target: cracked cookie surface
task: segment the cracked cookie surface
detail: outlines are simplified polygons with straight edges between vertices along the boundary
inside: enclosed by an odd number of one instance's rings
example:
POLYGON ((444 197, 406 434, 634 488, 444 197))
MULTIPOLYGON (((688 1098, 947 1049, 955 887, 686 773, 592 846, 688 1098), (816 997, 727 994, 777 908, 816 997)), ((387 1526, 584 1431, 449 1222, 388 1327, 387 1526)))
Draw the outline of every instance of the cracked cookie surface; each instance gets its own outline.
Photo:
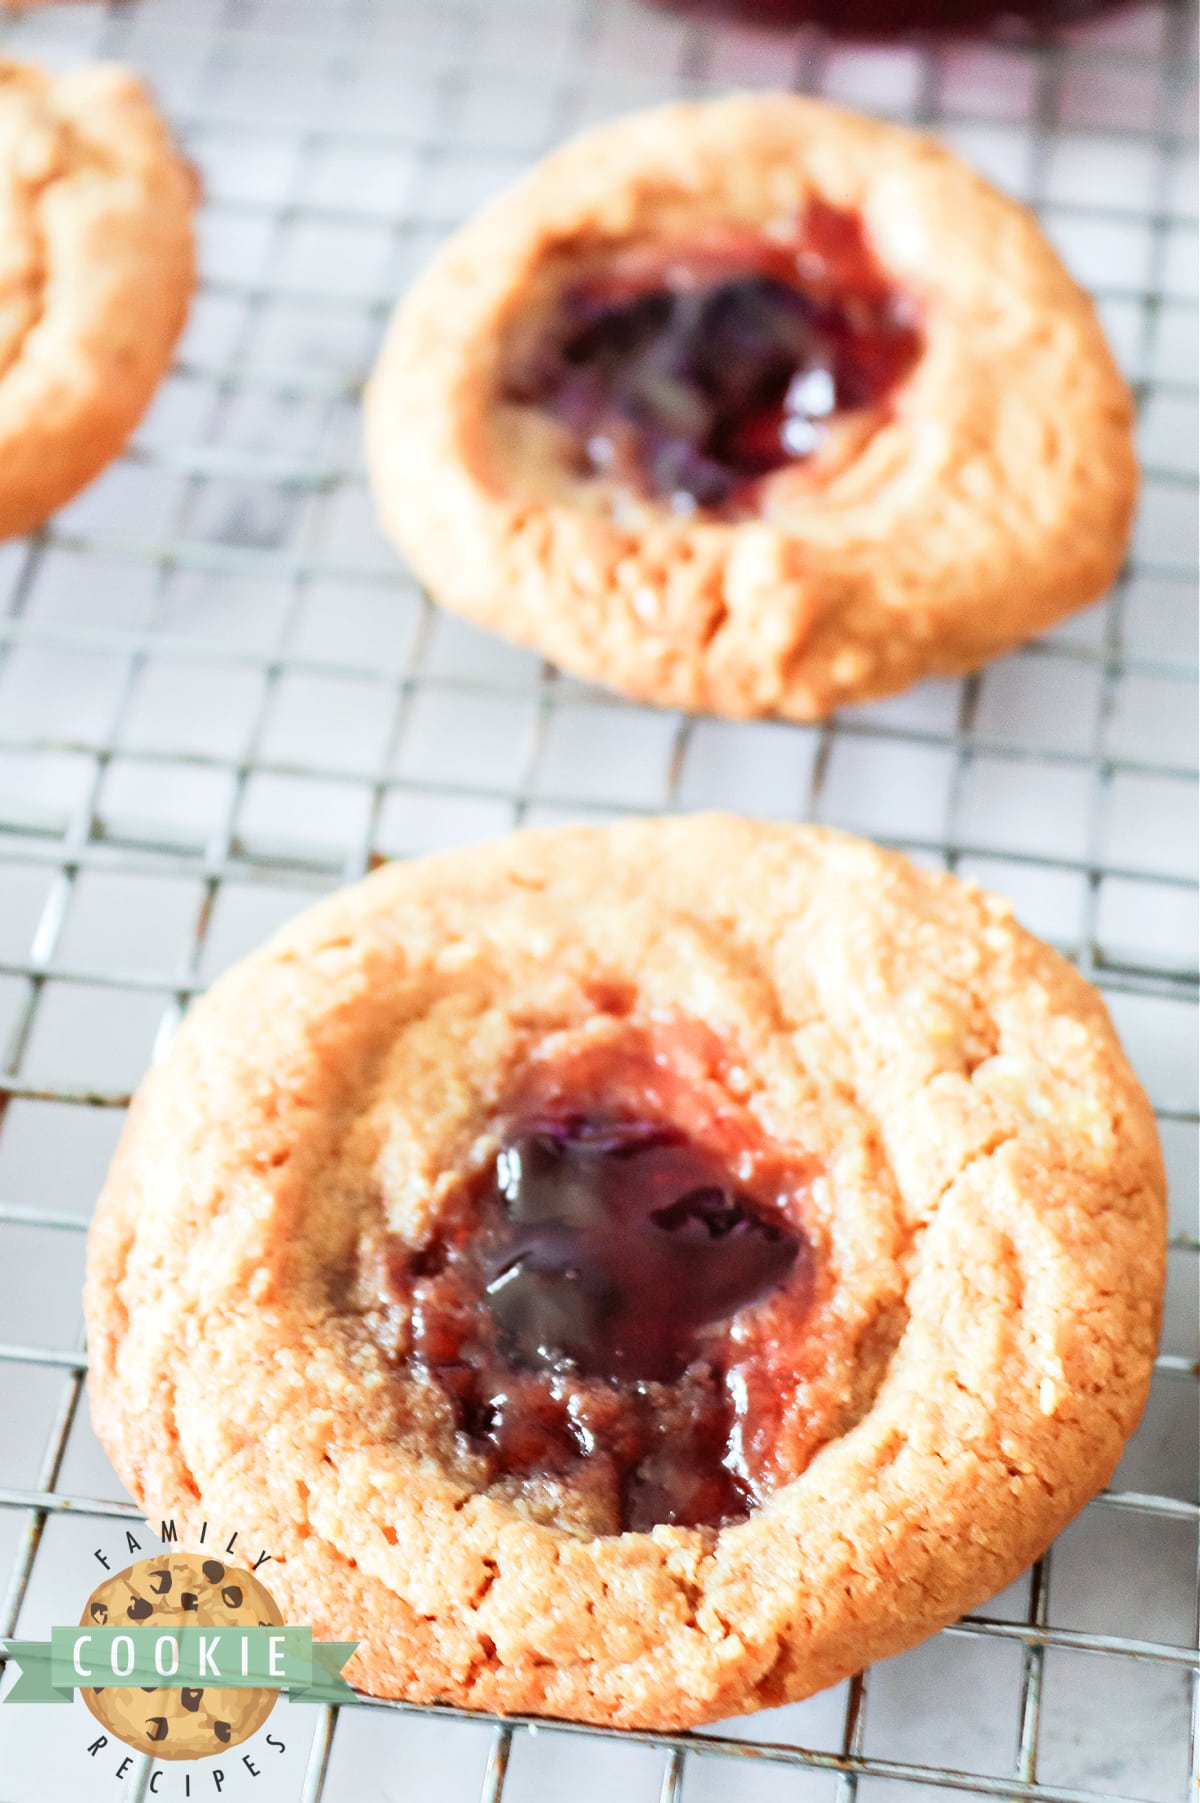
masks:
POLYGON ((1028 213, 927 137, 803 97, 759 94, 668 107, 610 123, 561 148, 453 237, 401 304, 367 393, 368 456, 382 520, 437 601, 544 653, 565 670, 653 702, 739 716, 821 717, 837 706, 890 693, 924 676, 970 670, 1102 594, 1118 572, 1137 490, 1130 399, 1092 308, 1028 213), (844 306, 845 260, 810 242, 814 215, 863 240, 844 306), (693 329, 691 304, 710 279, 712 305, 693 329), (752 480, 728 513, 730 469, 752 480), (754 405, 742 415, 747 384, 729 377, 743 356, 754 405), (610 302, 596 353, 597 294, 610 302), (862 384, 864 352, 876 379, 862 384))
POLYGON ((198 187, 194 171, 178 152, 146 92, 130 70, 102 63, 59 75, 8 59, 0 59, 0 538, 30 531, 77 492, 116 455, 138 422, 168 365, 194 286, 192 219, 198 187))
MULTIPOLYGON (((361 1640, 348 1676, 372 1693, 634 1726, 674 1727, 795 1700, 933 1632, 1011 1581, 1108 1477, 1143 1408, 1157 1338, 1165 1249, 1163 1174, 1152 1115, 1095 991, 989 895, 852 838, 817 829, 701 816, 532 834, 384 870, 300 917, 198 1003, 136 1102, 91 1233, 87 1290, 91 1404, 97 1430, 140 1504, 181 1520, 228 1519, 273 1549, 272 1592, 321 1638, 361 1640), (575 1468, 496 1470, 414 1352, 403 1284, 386 1294, 375 1276, 380 1249, 423 1283, 457 1230, 463 1196, 493 1169, 515 1111, 607 1086, 619 1114, 630 1071, 641 1111, 727 1163, 751 1196, 783 1194, 806 1244, 807 1310, 755 1343, 771 1298, 733 1318, 740 1357, 766 1359, 783 1406, 762 1443, 774 1463, 741 1518, 716 1527, 666 1520, 626 1533, 575 1468), (758 1183, 760 1147, 783 1182, 758 1183)), ((730 1209, 700 1164, 704 1206, 730 1209)))

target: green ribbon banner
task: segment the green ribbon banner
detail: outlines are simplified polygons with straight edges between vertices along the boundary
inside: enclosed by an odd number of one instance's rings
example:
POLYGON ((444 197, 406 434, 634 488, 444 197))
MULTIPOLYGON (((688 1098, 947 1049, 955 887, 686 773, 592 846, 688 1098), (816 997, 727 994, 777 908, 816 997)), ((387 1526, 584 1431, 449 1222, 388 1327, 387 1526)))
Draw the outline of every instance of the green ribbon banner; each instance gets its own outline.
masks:
POLYGON ((66 1703, 77 1688, 199 1687, 283 1690, 293 1700, 336 1703, 352 1700, 354 1693, 340 1672, 359 1642, 314 1642, 311 1627, 229 1626, 53 1627, 50 1641, 0 1641, 0 1651, 20 1667, 18 1679, 3 1702, 66 1703))

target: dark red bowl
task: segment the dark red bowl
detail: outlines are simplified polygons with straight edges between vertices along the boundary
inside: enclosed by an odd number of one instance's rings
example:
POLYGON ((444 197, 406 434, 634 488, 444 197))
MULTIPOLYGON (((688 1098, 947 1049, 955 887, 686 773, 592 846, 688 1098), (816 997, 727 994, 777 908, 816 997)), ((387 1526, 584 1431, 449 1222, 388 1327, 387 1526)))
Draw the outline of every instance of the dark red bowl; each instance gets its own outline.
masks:
POLYGON ((700 23, 730 21, 761 27, 781 29, 809 23, 843 36, 895 37, 916 30, 956 34, 970 32, 1020 36, 1118 9, 1129 0, 646 0, 650 4, 700 23))

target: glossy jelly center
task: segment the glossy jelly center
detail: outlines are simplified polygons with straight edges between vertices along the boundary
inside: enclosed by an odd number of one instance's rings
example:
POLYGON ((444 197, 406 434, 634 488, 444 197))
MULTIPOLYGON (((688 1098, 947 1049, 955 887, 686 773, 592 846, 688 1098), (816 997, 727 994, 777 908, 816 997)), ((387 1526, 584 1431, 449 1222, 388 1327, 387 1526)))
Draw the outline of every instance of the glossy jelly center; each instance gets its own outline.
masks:
POLYGON ((813 1258, 808 1240, 791 1217, 809 1171, 764 1148, 747 1165, 758 1173, 751 1194, 717 1153, 668 1122, 565 1109, 529 1112, 505 1138, 494 1163, 469 1190, 437 1240, 418 1251, 394 1246, 385 1259, 385 1288, 400 1304, 407 1331, 393 1352, 448 1410, 476 1483, 511 1494, 527 1511, 589 1534, 646 1529, 659 1522, 713 1527, 745 1516, 761 1493, 778 1412, 779 1376, 759 1365, 747 1329, 794 1370, 813 1297, 813 1258))
POLYGON ((548 1367, 567 1359, 585 1376, 671 1381, 681 1375, 699 1351, 701 1329, 728 1319, 781 1283, 795 1263, 801 1242, 776 1212, 769 1215, 735 1187, 721 1163, 667 1125, 644 1123, 580 1119, 538 1123, 507 1143, 496 1162, 496 1187, 506 1214, 487 1251, 487 1300, 511 1358, 528 1367, 548 1367))
POLYGON ((510 397, 549 412, 574 434, 582 468, 686 511, 750 505, 758 479, 819 452, 836 423, 851 415, 881 414, 919 354, 921 340, 911 304, 888 284, 867 246, 859 219, 814 203, 790 246, 744 237, 721 254, 671 255, 657 272, 645 266, 637 277, 600 275, 566 290, 557 320, 510 397))

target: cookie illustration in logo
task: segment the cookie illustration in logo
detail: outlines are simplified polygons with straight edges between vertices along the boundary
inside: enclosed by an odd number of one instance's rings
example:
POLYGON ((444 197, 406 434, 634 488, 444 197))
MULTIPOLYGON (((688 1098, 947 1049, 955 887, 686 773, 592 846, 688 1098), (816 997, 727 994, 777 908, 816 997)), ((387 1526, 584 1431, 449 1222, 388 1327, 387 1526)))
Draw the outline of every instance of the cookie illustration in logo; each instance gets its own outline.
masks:
MULTIPOLYGON (((80 1626, 283 1626, 283 1615, 265 1587, 248 1571, 199 1554, 179 1553, 140 1561, 104 1581, 89 1597, 80 1626)), ((203 1758, 237 1746, 255 1733, 271 1713, 279 1694, 277 1689, 189 1688, 166 1685, 148 1688, 100 1687, 79 1690, 89 1710, 103 1726, 130 1747, 166 1760, 203 1758)))

